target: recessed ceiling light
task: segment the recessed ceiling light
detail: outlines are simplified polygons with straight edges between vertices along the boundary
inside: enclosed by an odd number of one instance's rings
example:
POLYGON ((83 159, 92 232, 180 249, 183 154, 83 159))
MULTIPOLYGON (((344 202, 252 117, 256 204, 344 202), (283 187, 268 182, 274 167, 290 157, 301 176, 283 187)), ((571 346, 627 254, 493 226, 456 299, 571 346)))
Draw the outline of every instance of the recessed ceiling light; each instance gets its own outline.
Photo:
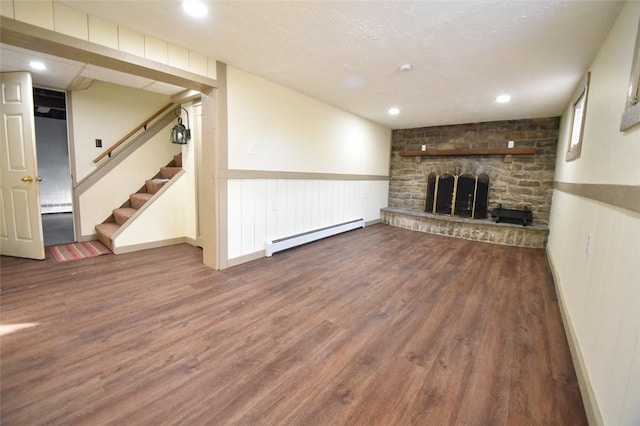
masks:
POLYGON ((411 71, 413 68, 412 64, 408 63, 407 63, 400 65, 399 69, 402 71, 411 71))
POLYGON ((399 108, 395 107, 391 107, 390 109, 389 107, 388 113, 391 115, 398 115, 400 111, 399 108))
POLYGON ((31 61, 30 64, 29 64, 32 69, 39 70, 45 70, 46 68, 45 64, 39 61, 31 61))
POLYGON ((511 100, 511 96, 507 94, 503 94, 498 96, 497 96, 495 100, 499 103, 506 103, 510 101, 511 100))
POLYGON ((204 18, 208 13, 208 8, 205 3, 199 0, 184 0, 182 4, 185 12, 190 16, 196 18, 204 18))

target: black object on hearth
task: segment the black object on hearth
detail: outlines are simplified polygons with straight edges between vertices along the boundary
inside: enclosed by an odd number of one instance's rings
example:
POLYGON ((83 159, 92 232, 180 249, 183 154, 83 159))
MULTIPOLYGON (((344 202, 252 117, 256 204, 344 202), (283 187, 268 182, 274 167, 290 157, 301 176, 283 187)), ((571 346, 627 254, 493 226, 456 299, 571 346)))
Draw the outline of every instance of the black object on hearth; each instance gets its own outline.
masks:
POLYGON ((493 209, 491 215, 495 220, 496 223, 502 222, 518 224, 522 224, 524 226, 531 225, 533 218, 532 211, 527 207, 521 210, 513 209, 507 209, 502 207, 502 204, 498 204, 498 208, 493 209))

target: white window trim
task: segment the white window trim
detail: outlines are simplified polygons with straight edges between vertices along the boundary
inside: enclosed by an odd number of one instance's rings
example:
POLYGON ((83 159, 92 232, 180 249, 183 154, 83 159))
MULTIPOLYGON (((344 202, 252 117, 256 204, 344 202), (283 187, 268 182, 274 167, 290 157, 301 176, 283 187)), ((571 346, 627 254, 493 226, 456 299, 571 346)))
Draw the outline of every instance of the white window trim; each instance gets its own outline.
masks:
POLYGON ((625 131, 640 122, 640 22, 639 24, 636 39, 631 72, 627 94, 625 108, 622 118, 620 127, 620 131, 625 131))
POLYGON ((571 161, 580 157, 582 148, 587 106, 588 100, 589 86, 591 73, 587 72, 577 87, 571 101, 571 123, 567 151, 565 161, 571 161), (580 113, 579 120, 576 120, 576 106, 581 100, 582 108, 580 113), (579 128, 574 127, 579 126, 579 128))

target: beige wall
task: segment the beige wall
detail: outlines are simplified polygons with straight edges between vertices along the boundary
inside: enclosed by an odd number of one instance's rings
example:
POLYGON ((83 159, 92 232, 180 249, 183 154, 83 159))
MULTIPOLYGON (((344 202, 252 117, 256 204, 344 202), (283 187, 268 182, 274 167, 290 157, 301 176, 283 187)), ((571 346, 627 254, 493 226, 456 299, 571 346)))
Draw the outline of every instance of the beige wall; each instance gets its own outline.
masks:
MULTIPOLYGON (((583 380, 583 393, 593 421, 611 425, 640 425, 640 213, 579 196, 567 191, 555 190, 553 195, 548 252, 555 274, 560 297, 563 302, 570 342, 574 344, 574 361, 583 380)), ((591 67, 591 80, 581 157, 571 163, 564 160, 568 144, 571 109, 569 105, 562 120, 557 159, 555 181, 573 184, 591 184, 640 185, 640 130, 637 126, 623 133, 618 130, 624 108, 640 12, 640 2, 627 2, 591 67)))
POLYGON ((629 2, 621 12, 619 18, 599 52, 596 59, 590 68, 591 78, 584 131, 584 139, 582 152, 579 160, 568 162, 564 161, 567 148, 566 137, 570 123, 570 118, 566 112, 561 125, 561 130, 565 136, 565 144, 559 147, 556 170, 556 181, 568 182, 632 184, 640 185, 640 168, 638 162, 640 155, 640 133, 636 126, 623 133, 619 131, 621 116, 624 109, 632 62, 635 39, 638 26, 639 2, 629 2))
POLYGON ((391 133, 389 129, 297 92, 229 66, 227 73, 228 85, 229 169, 236 169, 380 175, 388 175, 389 169, 391 133), (249 145, 255 147, 255 154, 249 154, 249 145))
POLYGON ((370 221, 380 220, 380 208, 387 206, 391 130, 302 94, 232 67, 227 67, 228 113, 228 174, 239 178, 227 180, 227 205, 228 259, 263 255, 267 240, 284 237, 360 218, 370 221))
POLYGON ((95 81, 88 89, 71 92, 70 100, 72 117, 70 133, 74 146, 73 173, 75 182, 79 182, 97 167, 92 161, 145 120, 170 102, 170 97, 143 90, 130 88, 114 84, 95 81), (94 139, 102 139, 103 148, 96 148, 94 139))

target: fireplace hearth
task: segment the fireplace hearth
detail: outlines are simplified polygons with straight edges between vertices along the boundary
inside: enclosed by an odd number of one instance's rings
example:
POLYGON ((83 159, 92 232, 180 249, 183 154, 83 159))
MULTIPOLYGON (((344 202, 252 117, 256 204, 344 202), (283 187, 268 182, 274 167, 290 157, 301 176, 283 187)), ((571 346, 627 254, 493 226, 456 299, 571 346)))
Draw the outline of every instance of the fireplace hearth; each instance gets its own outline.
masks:
POLYGON ((525 226, 502 222, 497 223, 488 218, 483 220, 436 214, 399 208, 388 207, 381 209, 381 221, 387 224, 417 231, 452 237, 498 244, 513 246, 537 248, 545 248, 548 234, 548 226, 544 224, 532 224, 525 226))

